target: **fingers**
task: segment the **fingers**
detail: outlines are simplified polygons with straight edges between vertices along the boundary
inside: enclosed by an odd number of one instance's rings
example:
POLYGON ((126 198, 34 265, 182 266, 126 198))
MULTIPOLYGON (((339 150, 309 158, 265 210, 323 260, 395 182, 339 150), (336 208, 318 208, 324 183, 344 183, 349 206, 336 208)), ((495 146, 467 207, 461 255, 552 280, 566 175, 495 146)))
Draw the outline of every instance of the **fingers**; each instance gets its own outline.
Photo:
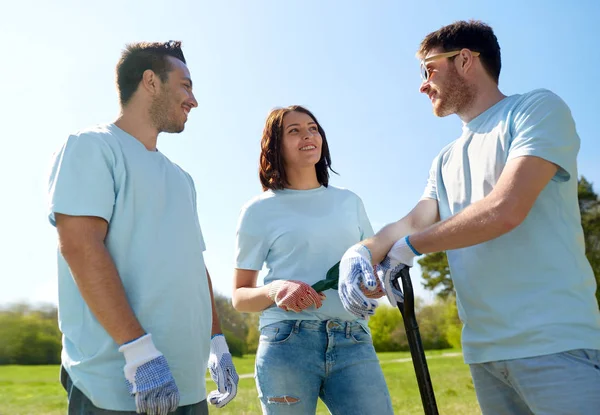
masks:
POLYGON ((311 286, 309 292, 308 290, 308 294, 309 302, 313 302, 317 309, 321 307, 322 306, 322 302, 321 297, 311 286))
POLYGON ((370 291, 366 289, 362 284, 361 286, 361 290, 366 297, 370 299, 377 299, 382 297, 386 295, 380 282, 379 282, 375 290, 374 291, 370 291))
POLYGON ((165 415, 176 410, 179 404, 179 394, 171 390, 160 390, 153 389, 140 393, 136 393, 135 399, 136 403, 136 413, 144 413, 148 415, 165 415))
POLYGON ((361 264, 362 266, 362 279, 365 287, 370 291, 374 291, 377 287, 378 279, 371 264, 365 263, 361 264))
POLYGON ((234 376, 228 374, 228 379, 225 393, 221 393, 217 391, 213 391, 207 395, 207 399, 209 403, 213 405, 217 408, 221 408, 231 401, 237 394, 237 383, 234 376))
POLYGON ((374 314, 374 311, 377 306, 377 302, 366 298, 363 293, 352 284, 346 284, 341 285, 339 288, 340 299, 346 311, 360 318, 367 319, 374 314))
POLYGON ((393 306, 399 303, 403 303, 404 297, 402 291, 395 288, 391 282, 393 274, 394 275, 402 269, 405 265, 401 265, 398 267, 396 267, 392 270, 388 270, 379 274, 383 284, 384 289, 388 299, 393 306))

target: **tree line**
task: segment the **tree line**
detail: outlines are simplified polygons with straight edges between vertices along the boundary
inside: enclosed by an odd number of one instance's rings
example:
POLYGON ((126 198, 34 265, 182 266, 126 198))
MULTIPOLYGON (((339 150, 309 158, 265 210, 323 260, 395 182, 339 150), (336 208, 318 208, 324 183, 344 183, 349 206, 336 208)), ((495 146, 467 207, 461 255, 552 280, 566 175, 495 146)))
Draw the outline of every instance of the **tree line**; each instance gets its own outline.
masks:
MULTIPOLYGON (((0 365, 11 364, 31 365, 60 363, 61 337, 57 321, 58 314, 55 305, 43 305, 15 304, 0 309, 0 365)), ((416 312, 423 344, 426 349, 441 349, 451 347, 460 347, 460 337, 462 326, 458 316, 453 286, 445 252, 426 255, 419 260, 426 289, 436 292, 436 300, 430 304, 425 304, 421 299, 416 299, 416 312)), ((232 354, 236 356, 255 353, 259 343, 258 313, 241 313, 232 308, 231 299, 215 292, 215 301, 222 328, 232 354)), ((593 269, 598 287, 596 295, 600 307, 600 201, 591 184, 583 176, 579 181, 578 193, 580 211, 586 246, 586 255, 593 269)), ((396 307, 381 305, 369 322, 375 349, 379 352, 409 350, 401 315, 396 307)))

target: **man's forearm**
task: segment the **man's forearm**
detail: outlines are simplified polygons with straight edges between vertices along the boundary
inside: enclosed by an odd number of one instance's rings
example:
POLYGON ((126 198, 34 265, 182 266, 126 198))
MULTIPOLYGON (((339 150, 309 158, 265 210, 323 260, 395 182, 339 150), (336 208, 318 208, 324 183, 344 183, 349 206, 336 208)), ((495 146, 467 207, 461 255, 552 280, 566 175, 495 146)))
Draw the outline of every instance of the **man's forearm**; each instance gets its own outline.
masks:
POLYGON ((103 243, 99 242, 83 246, 69 248, 61 247, 61 251, 70 268, 75 281, 84 300, 94 315, 102 326, 118 345, 134 340, 145 334, 144 330, 134 314, 128 301, 123 285, 113 261, 108 251, 103 243))
POLYGON ((519 224, 519 220, 506 213, 506 209, 502 205, 501 201, 485 198, 469 206, 457 214, 441 222, 435 224, 422 231, 410 235, 410 243, 418 252, 423 254, 463 248, 482 243, 496 238, 512 230, 519 224))
POLYGON ((364 245, 368 248, 372 256, 372 264, 378 264, 383 260, 395 242, 407 235, 411 234, 415 230, 409 217, 405 216, 404 218, 396 222, 387 225, 380 230, 376 235, 361 242, 364 245))

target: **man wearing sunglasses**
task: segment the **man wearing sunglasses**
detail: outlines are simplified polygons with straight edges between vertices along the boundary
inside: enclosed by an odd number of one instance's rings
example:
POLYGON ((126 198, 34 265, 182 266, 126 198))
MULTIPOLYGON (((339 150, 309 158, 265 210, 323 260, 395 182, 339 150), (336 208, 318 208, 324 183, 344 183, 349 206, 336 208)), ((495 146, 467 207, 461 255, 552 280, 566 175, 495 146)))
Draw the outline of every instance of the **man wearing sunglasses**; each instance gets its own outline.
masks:
POLYGON ((446 250, 454 284, 459 315, 463 323, 462 342, 465 361, 470 367, 479 403, 484 414, 591 414, 600 412, 600 313, 595 296, 596 284, 592 270, 586 258, 577 197, 577 158, 580 142, 570 110, 556 94, 542 89, 505 97, 498 88, 501 63, 499 45, 491 27, 476 21, 461 21, 444 27, 428 35, 421 43, 418 56, 421 60, 421 91, 431 100, 434 114, 440 117, 456 114, 463 120, 462 136, 445 147, 433 161, 423 196, 411 212, 399 221, 388 225, 374 236, 349 249, 340 263, 340 297, 347 310, 373 311, 377 303, 364 297, 358 286, 361 282, 374 289, 380 277, 392 304, 403 295, 390 287, 390 277, 404 266, 412 267, 415 256, 446 250), (371 265, 380 263, 375 276, 371 265))

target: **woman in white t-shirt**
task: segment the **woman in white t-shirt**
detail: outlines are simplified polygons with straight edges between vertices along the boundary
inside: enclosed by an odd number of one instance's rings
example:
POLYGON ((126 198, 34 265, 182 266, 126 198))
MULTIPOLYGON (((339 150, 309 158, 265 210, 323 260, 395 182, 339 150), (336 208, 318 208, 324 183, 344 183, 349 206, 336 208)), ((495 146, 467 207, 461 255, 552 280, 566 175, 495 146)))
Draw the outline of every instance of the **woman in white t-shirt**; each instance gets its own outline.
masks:
MULTIPOLYGON (((260 341, 256 357, 256 383, 264 414, 314 414, 319 397, 333 414, 393 414, 390 397, 365 319, 358 318, 344 309, 334 288, 318 293, 310 286, 325 279, 329 269, 338 262, 349 247, 374 234, 360 198, 351 191, 329 186, 330 155, 325 133, 312 113, 301 106, 274 109, 268 116, 262 137, 259 176, 264 192, 247 202, 241 211, 237 231, 233 299, 233 306, 240 312, 260 312, 260 341), (265 264, 268 272, 261 287, 256 285, 258 274, 265 264)), ((385 295, 378 286, 374 291, 363 290, 366 302, 385 295)))

